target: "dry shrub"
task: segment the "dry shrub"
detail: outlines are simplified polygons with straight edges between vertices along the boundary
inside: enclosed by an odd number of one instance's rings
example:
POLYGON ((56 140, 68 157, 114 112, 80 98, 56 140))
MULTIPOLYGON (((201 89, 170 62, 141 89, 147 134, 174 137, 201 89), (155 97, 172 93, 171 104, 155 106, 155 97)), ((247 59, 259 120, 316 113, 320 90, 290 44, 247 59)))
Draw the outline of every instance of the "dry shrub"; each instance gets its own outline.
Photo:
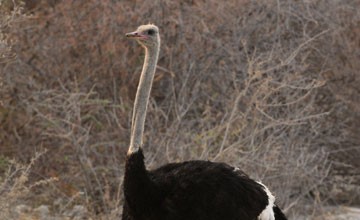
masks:
MULTIPOLYGON (((137 44, 124 39, 124 33, 134 30, 140 24, 152 22, 161 28, 162 47, 145 129, 145 149, 148 167, 154 168, 169 162, 199 159, 227 162, 240 167, 254 178, 260 179, 274 191, 281 206, 293 217, 304 211, 304 203, 314 204, 312 211, 332 197, 329 187, 335 183, 329 174, 332 163, 329 158, 332 149, 338 149, 345 139, 355 133, 340 136, 336 134, 349 128, 345 124, 330 120, 339 112, 339 99, 332 99, 333 93, 328 92, 334 85, 327 82, 329 73, 338 72, 333 61, 338 59, 336 51, 344 49, 341 41, 352 26, 345 22, 350 16, 354 26, 360 20, 351 13, 357 14, 356 1, 314 1, 276 0, 182 1, 96 1, 68 0, 53 4, 43 1, 25 18, 4 29, 16 58, 1 65, 1 114, 7 116, 0 118, 1 153, 26 161, 38 150, 47 148, 48 152, 34 169, 45 177, 59 177, 58 189, 47 190, 47 201, 61 197, 65 203, 84 203, 96 212, 109 213, 121 205, 121 185, 124 157, 128 146, 131 108, 143 60, 143 51, 137 44), (327 100, 330 107, 324 107, 320 100, 327 100), (81 192, 83 196, 73 201, 73 198, 81 192)), ((350 57, 355 52, 348 46, 344 57, 350 57)), ((357 143, 355 139, 348 142, 352 148, 357 143)), ((33 176, 34 182, 40 178, 33 176)), ((350 64, 347 71, 353 70, 350 64)))
MULTIPOLYGON (((40 153, 36 153, 29 163, 25 165, 21 164, 14 160, 8 160, 1 168, 4 172, 0 180, 0 215, 1 219, 19 219, 18 213, 16 213, 16 206, 22 203, 27 199, 30 192, 34 191, 38 188, 52 184, 58 179, 56 178, 49 178, 34 182, 29 181, 29 177, 35 164, 39 159, 45 152, 40 153)), ((2 161, 5 158, 1 158, 2 161)))

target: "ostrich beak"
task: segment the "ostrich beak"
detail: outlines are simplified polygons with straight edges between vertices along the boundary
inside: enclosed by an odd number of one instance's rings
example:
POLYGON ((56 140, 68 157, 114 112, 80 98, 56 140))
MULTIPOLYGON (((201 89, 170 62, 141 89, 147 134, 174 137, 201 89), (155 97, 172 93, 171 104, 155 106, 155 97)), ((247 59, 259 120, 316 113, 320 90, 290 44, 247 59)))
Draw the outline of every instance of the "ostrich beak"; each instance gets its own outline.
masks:
POLYGON ((126 37, 131 38, 148 38, 148 36, 141 34, 136 31, 134 32, 126 33, 126 37))

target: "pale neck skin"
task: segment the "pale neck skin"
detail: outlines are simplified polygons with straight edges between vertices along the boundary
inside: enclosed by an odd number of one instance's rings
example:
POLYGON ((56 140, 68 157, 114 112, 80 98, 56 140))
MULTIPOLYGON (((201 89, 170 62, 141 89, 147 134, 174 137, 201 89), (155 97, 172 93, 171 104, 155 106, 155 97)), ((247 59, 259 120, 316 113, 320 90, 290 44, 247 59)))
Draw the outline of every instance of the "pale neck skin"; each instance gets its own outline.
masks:
POLYGON ((144 63, 137 90, 134 106, 132 120, 131 137, 130 142, 130 146, 127 154, 129 155, 133 153, 138 151, 142 145, 142 140, 146 115, 147 107, 153 80, 155 73, 159 52, 160 46, 160 42, 156 46, 149 48, 145 47, 145 56, 144 63))

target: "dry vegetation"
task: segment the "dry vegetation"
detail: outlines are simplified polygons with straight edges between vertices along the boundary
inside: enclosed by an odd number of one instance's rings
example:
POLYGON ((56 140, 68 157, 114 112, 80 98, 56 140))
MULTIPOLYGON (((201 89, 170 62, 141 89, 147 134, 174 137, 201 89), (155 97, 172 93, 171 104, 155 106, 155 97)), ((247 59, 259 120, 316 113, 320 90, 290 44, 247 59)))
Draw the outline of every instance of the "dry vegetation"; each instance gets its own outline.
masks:
POLYGON ((176 1, 164 0, 148 1, 76 0, 38 1, 32 0, 23 5, 17 1, 1 1, 0 84, 0 172, 2 176, 0 188, 0 203, 6 202, 3 198, 12 197, 12 206, 26 202, 35 207, 41 204, 51 204, 53 212, 60 213, 68 207, 78 204, 86 205, 93 215, 100 214, 110 219, 121 214, 122 197, 121 186, 124 159, 128 144, 132 105, 143 60, 143 51, 138 45, 125 39, 124 34, 141 24, 151 22, 156 24, 161 28, 162 47, 147 118, 145 133, 145 150, 148 167, 154 168, 166 163, 194 159, 223 161, 242 168, 254 178, 263 180, 275 193, 282 208, 295 220, 297 215, 316 216, 324 205, 333 202, 338 204, 359 203, 359 195, 350 190, 359 185, 360 147, 360 91, 359 86, 360 2, 356 0, 250 0, 204 1, 198 0, 176 1), (27 165, 37 153, 45 150, 45 154, 13 176, 14 161, 27 165), (22 184, 27 193, 11 194, 9 186, 15 181, 22 184), (33 184, 56 177, 50 184, 33 184), (26 170, 26 180, 20 178, 26 170))

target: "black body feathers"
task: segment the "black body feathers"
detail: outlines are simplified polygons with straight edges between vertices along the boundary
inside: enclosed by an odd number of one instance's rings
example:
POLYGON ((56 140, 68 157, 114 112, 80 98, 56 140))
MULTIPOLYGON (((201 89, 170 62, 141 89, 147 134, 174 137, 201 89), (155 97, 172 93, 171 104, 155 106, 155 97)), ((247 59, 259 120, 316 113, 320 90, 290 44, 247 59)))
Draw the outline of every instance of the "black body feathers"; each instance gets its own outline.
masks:
POLYGON ((278 206, 274 206, 273 209, 275 216, 275 220, 287 220, 287 219, 286 217, 278 206))
MULTIPOLYGON (((168 164, 153 171, 146 171, 144 164, 144 158, 141 148, 139 151, 132 154, 127 157, 124 184, 125 201, 123 213, 123 220, 236 220, 255 220, 268 204, 268 197, 262 185, 251 179, 241 171, 223 163, 215 163, 207 161, 192 161, 168 164)), ((276 210, 274 205, 274 209, 279 217, 283 215, 280 209, 276 210)))

